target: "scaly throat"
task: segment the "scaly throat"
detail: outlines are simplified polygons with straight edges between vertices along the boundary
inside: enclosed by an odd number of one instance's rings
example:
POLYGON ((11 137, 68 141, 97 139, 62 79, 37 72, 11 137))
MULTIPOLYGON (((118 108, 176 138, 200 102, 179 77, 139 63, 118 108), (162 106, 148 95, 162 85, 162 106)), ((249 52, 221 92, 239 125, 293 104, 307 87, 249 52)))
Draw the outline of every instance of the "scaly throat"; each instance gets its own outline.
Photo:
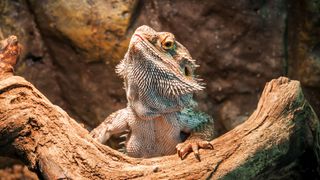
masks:
MULTIPOLYGON (((167 97, 176 97, 187 94, 203 89, 204 88, 195 81, 196 80, 191 79, 187 79, 187 77, 183 77, 181 72, 178 74, 174 72, 164 64, 158 56, 154 56, 154 53, 150 54, 151 50, 146 53, 146 51, 140 51, 136 52, 132 51, 133 55, 129 58, 137 58, 130 62, 134 63, 132 64, 127 76, 131 78, 137 85, 139 90, 142 94, 147 93, 154 93, 158 92, 160 96, 167 97)), ((136 45, 138 49, 140 48, 145 49, 147 44, 138 42, 136 45)))

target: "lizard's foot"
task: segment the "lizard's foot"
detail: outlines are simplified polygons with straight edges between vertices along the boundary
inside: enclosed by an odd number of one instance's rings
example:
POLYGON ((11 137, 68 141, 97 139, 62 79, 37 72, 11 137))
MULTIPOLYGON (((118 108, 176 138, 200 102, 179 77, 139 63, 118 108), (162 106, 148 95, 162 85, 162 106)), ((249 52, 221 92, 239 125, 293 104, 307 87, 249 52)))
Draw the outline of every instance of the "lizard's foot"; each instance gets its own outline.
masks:
POLYGON ((105 132, 100 130, 100 131, 96 129, 92 130, 90 133, 91 137, 101 143, 105 143, 107 141, 108 137, 106 137, 105 132))
POLYGON ((197 159, 200 161, 199 148, 208 149, 213 149, 213 145, 209 142, 201 139, 187 139, 186 141, 177 145, 176 147, 178 155, 182 160, 191 152, 193 151, 196 158, 197 159))

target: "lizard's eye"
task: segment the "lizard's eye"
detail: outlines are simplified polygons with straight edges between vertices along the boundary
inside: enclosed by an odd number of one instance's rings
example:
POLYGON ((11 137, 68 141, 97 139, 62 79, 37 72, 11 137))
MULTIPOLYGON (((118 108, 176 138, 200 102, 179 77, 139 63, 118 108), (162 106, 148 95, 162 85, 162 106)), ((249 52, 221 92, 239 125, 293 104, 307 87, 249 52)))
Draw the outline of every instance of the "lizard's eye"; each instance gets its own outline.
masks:
POLYGON ((173 43, 174 44, 172 41, 168 41, 163 44, 163 48, 167 50, 170 49, 174 48, 173 47, 173 43))
POLYGON ((174 48, 174 38, 169 36, 170 37, 165 38, 162 42, 161 44, 163 49, 168 50, 170 50, 174 48))

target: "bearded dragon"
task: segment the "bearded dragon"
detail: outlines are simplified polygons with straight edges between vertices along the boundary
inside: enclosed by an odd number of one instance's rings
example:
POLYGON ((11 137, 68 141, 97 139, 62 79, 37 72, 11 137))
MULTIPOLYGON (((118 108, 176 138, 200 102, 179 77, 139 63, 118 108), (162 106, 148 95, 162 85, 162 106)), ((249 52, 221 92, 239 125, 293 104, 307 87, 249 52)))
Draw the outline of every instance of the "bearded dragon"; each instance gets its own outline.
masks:
POLYGON ((123 78, 128 103, 126 108, 116 111, 109 116, 97 127, 91 131, 92 137, 102 143, 104 143, 113 135, 128 130, 129 134, 125 143, 126 152, 129 156, 146 158, 173 154, 177 152, 181 160, 189 153, 193 151, 197 159, 200 160, 199 152, 199 148, 204 148, 208 149, 213 148, 209 141, 213 138, 214 132, 213 119, 204 113, 195 110, 197 104, 193 99, 193 93, 204 89, 203 84, 194 76, 194 71, 197 66, 186 48, 176 40, 173 34, 168 32, 158 32, 145 25, 136 29, 131 39, 128 50, 123 59, 116 68, 116 73, 123 78), (185 140, 184 136, 186 134, 190 136, 185 140))

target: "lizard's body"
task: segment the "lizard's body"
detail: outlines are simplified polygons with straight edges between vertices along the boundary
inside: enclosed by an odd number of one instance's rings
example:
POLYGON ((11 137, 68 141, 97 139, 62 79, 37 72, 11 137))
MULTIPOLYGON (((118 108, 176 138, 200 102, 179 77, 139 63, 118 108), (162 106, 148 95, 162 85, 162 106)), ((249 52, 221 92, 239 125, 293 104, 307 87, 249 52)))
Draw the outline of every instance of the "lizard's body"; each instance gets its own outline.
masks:
POLYGON ((128 103, 127 107, 116 112, 107 117, 104 122, 91 132, 94 138, 103 143, 109 139, 111 135, 123 132, 129 129, 129 135, 126 142, 126 151, 129 156, 138 157, 152 157, 173 154, 178 150, 179 157, 183 157, 192 149, 198 156, 198 148, 210 148, 211 144, 207 141, 213 138, 213 123, 212 118, 205 114, 194 110, 196 104, 192 97, 194 91, 202 90, 203 88, 197 81, 193 73, 196 66, 194 62, 186 48, 176 41, 171 33, 157 32, 147 26, 142 26, 137 29, 132 38, 126 55, 117 68, 117 73, 123 76, 128 103), (190 134, 188 139, 182 143, 184 134, 190 134))

